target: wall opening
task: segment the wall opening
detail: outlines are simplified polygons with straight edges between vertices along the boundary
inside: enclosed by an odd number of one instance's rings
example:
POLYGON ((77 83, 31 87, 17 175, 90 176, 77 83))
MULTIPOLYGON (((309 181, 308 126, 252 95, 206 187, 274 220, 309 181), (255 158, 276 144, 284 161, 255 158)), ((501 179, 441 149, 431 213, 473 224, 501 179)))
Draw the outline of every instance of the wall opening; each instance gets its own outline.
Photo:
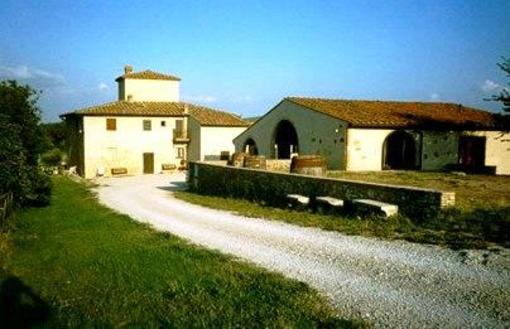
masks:
POLYGON ((459 141, 459 164, 466 168, 471 169, 477 169, 481 168, 485 166, 485 158, 486 138, 477 136, 462 136, 459 141))
POLYGON ((415 140, 411 134, 403 131, 395 131, 386 138, 383 145, 383 169, 406 170, 418 169, 415 164, 417 156, 416 152, 417 150, 415 140))
POLYGON ((258 149, 255 141, 251 138, 249 138, 245 143, 243 149, 244 152, 251 155, 258 155, 258 149))
POLYGON ((275 132, 275 137, 273 145, 274 152, 275 158, 280 159, 290 159, 292 154, 298 152, 298 139, 296 131, 294 127, 290 121, 286 120, 281 120, 277 126, 275 132))

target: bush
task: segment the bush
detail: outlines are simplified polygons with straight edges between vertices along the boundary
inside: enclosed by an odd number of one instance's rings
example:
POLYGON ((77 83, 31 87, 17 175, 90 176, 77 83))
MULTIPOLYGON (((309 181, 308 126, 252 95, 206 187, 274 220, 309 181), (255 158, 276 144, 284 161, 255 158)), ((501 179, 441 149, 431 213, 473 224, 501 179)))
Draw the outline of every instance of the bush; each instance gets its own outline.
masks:
POLYGON ((63 159, 63 154, 61 150, 57 148, 54 148, 42 154, 41 159, 42 163, 48 166, 56 166, 60 165, 60 164, 63 159))

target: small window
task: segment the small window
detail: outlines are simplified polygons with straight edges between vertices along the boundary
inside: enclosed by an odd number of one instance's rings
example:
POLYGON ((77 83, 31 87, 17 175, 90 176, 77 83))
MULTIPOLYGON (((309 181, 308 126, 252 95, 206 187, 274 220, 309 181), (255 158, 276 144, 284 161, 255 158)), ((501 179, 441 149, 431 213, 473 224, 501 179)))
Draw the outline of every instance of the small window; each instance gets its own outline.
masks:
POLYGON ((182 159, 184 158, 184 152, 185 152, 184 148, 180 147, 178 148, 177 149, 177 158, 182 159))
POLYGON ((106 121, 106 129, 109 131, 115 131, 116 129, 116 119, 112 118, 107 118, 106 121))
POLYGON ((161 127, 166 127, 166 121, 161 121, 161 127))
POLYGON ((143 120, 143 130, 146 131, 150 131, 151 129, 151 120, 143 120))

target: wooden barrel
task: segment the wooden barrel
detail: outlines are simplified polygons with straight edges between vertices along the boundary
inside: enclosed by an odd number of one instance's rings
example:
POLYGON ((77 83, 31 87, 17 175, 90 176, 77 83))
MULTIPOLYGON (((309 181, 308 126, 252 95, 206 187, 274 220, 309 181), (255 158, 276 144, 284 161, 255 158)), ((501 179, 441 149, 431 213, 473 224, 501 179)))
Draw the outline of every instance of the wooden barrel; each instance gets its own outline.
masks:
POLYGON ((323 156, 317 155, 302 155, 293 157, 291 161, 290 172, 292 173, 308 175, 317 176, 326 176, 327 165, 327 161, 323 156))
POLYGON ((233 153, 231 158, 229 162, 228 160, 228 165, 230 165, 236 167, 243 167, 244 161, 244 159, 246 155, 246 153, 240 152, 237 152, 233 153))
POLYGON ((266 169, 266 160, 265 156, 255 155, 246 155, 244 159, 244 167, 248 168, 261 169, 266 169))

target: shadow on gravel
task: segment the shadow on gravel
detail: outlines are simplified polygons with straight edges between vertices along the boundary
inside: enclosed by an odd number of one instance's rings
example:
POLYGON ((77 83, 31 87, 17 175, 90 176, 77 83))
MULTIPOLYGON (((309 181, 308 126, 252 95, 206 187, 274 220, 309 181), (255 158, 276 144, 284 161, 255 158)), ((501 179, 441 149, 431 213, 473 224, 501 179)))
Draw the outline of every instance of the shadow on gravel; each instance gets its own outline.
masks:
POLYGON ((169 185, 165 186, 158 186, 157 188, 159 189, 173 192, 174 191, 182 191, 187 190, 188 187, 186 182, 179 181, 175 181, 173 182, 169 182, 169 185))

